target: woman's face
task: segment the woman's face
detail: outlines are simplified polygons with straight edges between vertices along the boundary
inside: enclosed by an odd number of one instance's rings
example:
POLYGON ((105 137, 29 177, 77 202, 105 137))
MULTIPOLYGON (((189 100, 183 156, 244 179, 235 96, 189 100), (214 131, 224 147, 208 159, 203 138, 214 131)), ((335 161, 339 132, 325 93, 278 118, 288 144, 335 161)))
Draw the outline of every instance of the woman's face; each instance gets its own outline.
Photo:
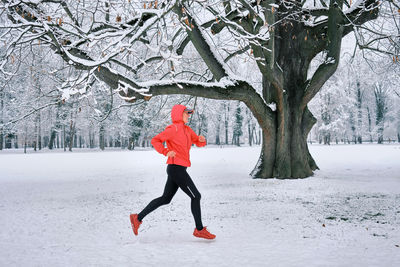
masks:
POLYGON ((186 112, 183 112, 183 122, 186 123, 188 122, 188 119, 190 115, 186 112))

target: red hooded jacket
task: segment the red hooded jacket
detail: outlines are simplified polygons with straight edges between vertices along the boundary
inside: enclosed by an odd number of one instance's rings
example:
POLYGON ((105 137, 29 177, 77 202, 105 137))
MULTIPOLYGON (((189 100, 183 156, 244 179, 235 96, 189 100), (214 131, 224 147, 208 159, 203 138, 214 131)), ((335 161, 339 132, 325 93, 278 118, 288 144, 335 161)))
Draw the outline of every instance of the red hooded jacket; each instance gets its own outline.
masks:
POLYGON ((175 164, 183 166, 190 167, 191 165, 189 151, 193 142, 196 146, 201 147, 205 146, 207 142, 199 142, 199 136, 188 126, 184 124, 183 119, 183 113, 186 107, 187 106, 181 105, 174 105, 171 112, 171 118, 173 123, 167 126, 164 131, 152 138, 151 143, 156 151, 166 156, 169 151, 175 151, 176 153, 175 157, 168 157, 167 164, 175 164), (167 148, 164 147, 163 142, 166 140, 167 148))

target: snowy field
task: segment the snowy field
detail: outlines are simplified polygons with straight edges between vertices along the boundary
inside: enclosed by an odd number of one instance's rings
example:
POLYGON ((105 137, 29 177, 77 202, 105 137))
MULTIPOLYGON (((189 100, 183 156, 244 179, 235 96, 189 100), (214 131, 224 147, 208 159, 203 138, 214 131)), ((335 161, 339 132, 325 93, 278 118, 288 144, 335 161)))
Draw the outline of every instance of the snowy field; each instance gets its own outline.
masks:
POLYGON ((128 214, 140 211, 150 200, 161 195, 166 179, 165 158, 153 150, 136 151, 76 152, 22 153, 22 151, 0 153, 0 266, 400 266, 400 145, 358 145, 336 145, 328 146, 312 145, 310 149, 320 168, 314 177, 297 180, 252 180, 248 175, 256 163, 260 147, 224 148, 212 147, 191 149, 192 167, 187 169, 202 195, 202 207, 203 223, 218 237, 213 241, 200 240, 192 236, 194 223, 190 210, 190 199, 180 190, 170 204, 162 207, 145 218, 137 236, 133 235, 128 214))

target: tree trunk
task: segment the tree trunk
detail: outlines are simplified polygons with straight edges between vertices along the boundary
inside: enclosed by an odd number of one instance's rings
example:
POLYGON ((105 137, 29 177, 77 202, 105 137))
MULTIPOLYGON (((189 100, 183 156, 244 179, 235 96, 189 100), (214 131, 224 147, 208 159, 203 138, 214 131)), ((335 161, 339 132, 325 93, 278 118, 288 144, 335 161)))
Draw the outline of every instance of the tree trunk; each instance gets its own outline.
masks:
POLYGON ((356 84, 357 88, 357 128, 357 142, 360 144, 362 144, 362 98, 363 94, 362 94, 359 81, 358 80, 356 84))
POLYGON ((220 126, 221 118, 221 114, 222 113, 218 112, 217 117, 216 135, 216 142, 215 140, 216 145, 220 145, 220 126))
POLYGON ((105 148, 105 138, 104 134, 105 134, 104 126, 102 125, 100 126, 99 135, 99 146, 101 150, 104 150, 105 148))
POLYGON ((36 116, 36 119, 34 121, 34 139, 33 143, 34 151, 37 151, 37 147, 38 133, 38 121, 36 116))
POLYGON ((78 147, 78 137, 76 133, 76 128, 74 124, 74 143, 73 147, 76 148, 78 147))
POLYGON ((58 133, 56 133, 56 148, 60 148, 60 134, 58 133))
POLYGON ((373 141, 372 136, 372 122, 371 117, 370 110, 367 106, 368 125, 368 131, 370 138, 370 143, 374 142, 373 141))
POLYGON ((52 129, 51 134, 48 146, 51 151, 54 148, 55 142, 56 137, 57 133, 54 129, 53 131, 52 129))
POLYGON ((255 167, 250 174, 253 178, 273 178, 275 166, 275 161, 276 139, 276 131, 268 131, 263 128, 262 135, 262 146, 260 155, 255 167))
POLYGON ((95 146, 94 141, 95 136, 94 131, 93 133, 90 129, 89 134, 89 146, 92 150, 95 146))
POLYGON ((17 150, 19 148, 18 143, 18 136, 19 135, 15 134, 14 142, 15 140, 14 145, 14 146, 17 150))
MULTIPOLYGON (((73 142, 74 144, 75 130, 75 124, 71 118, 70 123, 70 129, 69 133, 70 131, 69 138, 70 138, 69 145, 69 151, 72 152, 73 142)), ((72 118, 72 114, 71 112, 71 116, 72 118)))
POLYGON ((3 135, 3 130, 4 129, 0 128, 0 150, 3 150, 3 138, 4 140, 3 135))
MULTIPOLYGON (((49 147, 50 150, 54 148, 56 136, 57 136, 57 133, 60 128, 60 118, 59 113, 61 104, 60 103, 57 105, 56 112, 55 125, 51 128, 51 132, 50 136, 49 147)), ((57 138, 57 148, 59 148, 59 142, 57 138)))
POLYGON ((128 143, 128 150, 134 150, 134 138, 132 137, 130 137, 128 143))
POLYGON ((254 144, 255 143, 257 146, 259 144, 258 137, 257 133, 256 126, 254 126, 253 131, 254 144))
MULTIPOLYGON (((299 109, 301 98, 297 94, 304 91, 297 88, 297 84, 304 84, 307 68, 303 70, 304 77, 300 77, 292 70, 287 72, 285 82, 288 84, 285 90, 290 92, 295 95, 290 97, 284 93, 277 99, 276 124, 268 126, 262 126, 262 148, 260 157, 256 166, 250 174, 256 178, 266 178, 270 177, 285 178, 304 178, 312 175, 313 171, 318 168, 315 162, 309 152, 307 145, 307 136, 316 120, 306 106, 303 113, 299 109)), ((293 64, 286 65, 298 66, 300 64, 293 64)), ((271 88, 263 88, 268 90, 271 88)))
POLYGON ((66 149, 66 136, 65 123, 63 126, 63 133, 62 146, 64 150, 65 153, 66 149))
POLYGON ((378 144, 382 144, 383 142, 383 135, 385 123, 385 117, 387 110, 387 94, 382 85, 383 84, 376 84, 375 87, 374 93, 375 97, 376 111, 376 125, 378 128, 377 132, 378 134, 378 144))
POLYGON ((220 139, 219 126, 217 126, 218 128, 217 127, 216 138, 216 142, 215 140, 216 145, 220 145, 220 139))
POLYGON ((108 141, 108 145, 109 147, 113 147, 113 139, 111 135, 110 134, 108 141))
MULTIPOLYGON (((304 40, 304 36, 297 36, 297 33, 302 31, 293 26, 291 30, 283 28, 276 31, 282 37, 275 41, 277 46, 275 47, 277 64, 282 67, 281 74, 281 87, 271 83, 267 78, 266 73, 263 77, 263 97, 266 103, 276 102, 275 123, 271 125, 260 125, 263 132, 261 155, 255 168, 250 174, 256 178, 266 178, 270 177, 285 178, 304 178, 312 175, 314 170, 318 168, 307 147, 307 136, 316 120, 308 109, 304 100, 306 92, 307 74, 308 68, 311 61, 303 51, 299 43, 288 41, 297 38, 304 40)), ((257 119, 257 114, 255 114, 254 109, 248 105, 257 119)), ((331 74, 320 72, 325 76, 331 74)), ((335 64, 337 68, 338 61, 335 64)))
POLYGON ((228 139, 228 126, 229 110, 229 102, 228 105, 225 103, 224 104, 224 109, 225 113, 224 111, 225 118, 224 116, 225 132, 225 143, 227 146, 229 142, 228 139))
POLYGON ((251 115, 248 109, 246 109, 247 120, 248 134, 248 138, 249 146, 252 146, 252 139, 253 135, 252 134, 251 119, 251 115))
POLYGON ((356 131, 355 121, 353 112, 350 112, 350 126, 352 134, 352 139, 351 137, 352 141, 356 144, 357 140, 356 131))
POLYGON ((378 142, 376 143, 381 144, 383 144, 383 136, 382 132, 384 131, 378 131, 378 142))
POLYGON ((324 145, 330 145, 330 133, 328 132, 324 134, 324 145))
POLYGON ((25 134, 24 135, 24 154, 26 154, 27 144, 27 132, 28 134, 27 130, 27 126, 25 124, 24 130, 25 134))
MULTIPOLYGON (((3 113, 4 104, 3 100, 4 96, 3 90, 4 92, 4 87, 3 87, 0 92, 0 124, 3 124, 3 118, 4 114, 3 113)), ((3 127, 0 127, 0 150, 3 150, 4 135, 4 131, 3 127)))
POLYGON ((48 137, 47 135, 43 137, 43 147, 48 147, 49 143, 49 135, 48 137))
POLYGON ((40 151, 42 147, 42 143, 41 128, 41 114, 40 110, 38 111, 37 112, 37 119, 38 129, 37 138, 38 148, 40 151))

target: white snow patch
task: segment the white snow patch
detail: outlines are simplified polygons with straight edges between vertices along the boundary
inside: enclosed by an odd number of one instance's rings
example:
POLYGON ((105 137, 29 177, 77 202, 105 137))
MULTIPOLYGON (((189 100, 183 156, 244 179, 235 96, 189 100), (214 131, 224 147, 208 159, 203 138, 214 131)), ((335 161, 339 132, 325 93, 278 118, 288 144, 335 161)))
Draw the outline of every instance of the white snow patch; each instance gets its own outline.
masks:
POLYGON ((400 228, 400 145, 368 145, 310 145, 310 150, 321 170, 311 178, 296 180, 253 180, 248 175, 257 162, 261 147, 220 147, 192 148, 191 153, 192 166, 187 170, 202 195, 202 221, 217 237, 215 241, 209 242, 192 237, 194 223, 190 210, 190 200, 180 189, 169 205, 161 207, 145 218, 137 236, 133 235, 128 214, 139 211, 153 199, 161 195, 166 179, 166 158, 153 150, 117 151, 101 151, 77 150, 72 153, 56 152, 40 153, 4 150, 0 152, 0 266, 171 266, 397 266, 399 262, 400 228))
POLYGON ((276 104, 277 103, 273 102, 266 105, 271 108, 272 111, 276 111, 276 104))

